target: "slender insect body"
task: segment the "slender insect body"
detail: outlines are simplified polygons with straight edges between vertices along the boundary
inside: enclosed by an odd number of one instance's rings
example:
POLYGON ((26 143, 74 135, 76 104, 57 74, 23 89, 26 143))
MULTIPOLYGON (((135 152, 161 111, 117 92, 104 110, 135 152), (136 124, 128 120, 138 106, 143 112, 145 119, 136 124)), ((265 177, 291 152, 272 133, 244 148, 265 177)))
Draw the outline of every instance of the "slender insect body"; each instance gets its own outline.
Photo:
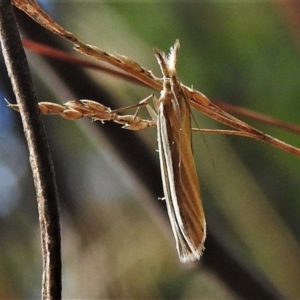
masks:
POLYGON ((193 158, 191 138, 191 127, 190 106, 177 78, 175 65, 179 47, 178 41, 167 58, 156 49, 155 54, 163 72, 164 78, 163 89, 159 100, 157 124, 158 132, 158 146, 163 185, 167 209, 176 243, 177 250, 181 261, 186 262, 200 259, 206 234, 206 227, 195 163, 193 158))

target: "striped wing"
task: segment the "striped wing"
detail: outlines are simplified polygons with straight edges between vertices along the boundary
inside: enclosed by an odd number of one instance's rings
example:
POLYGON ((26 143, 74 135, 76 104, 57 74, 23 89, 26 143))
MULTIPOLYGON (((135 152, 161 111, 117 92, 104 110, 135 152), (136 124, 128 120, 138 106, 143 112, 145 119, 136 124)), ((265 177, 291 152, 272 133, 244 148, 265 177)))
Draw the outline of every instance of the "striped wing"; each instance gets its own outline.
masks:
POLYGON ((182 90, 176 95, 171 91, 163 91, 159 103, 157 127, 158 125, 158 144, 163 185, 167 209, 175 239, 180 259, 183 262, 192 261, 196 259, 200 259, 206 234, 206 227, 199 186, 192 150, 192 146, 190 109, 189 104, 182 90))

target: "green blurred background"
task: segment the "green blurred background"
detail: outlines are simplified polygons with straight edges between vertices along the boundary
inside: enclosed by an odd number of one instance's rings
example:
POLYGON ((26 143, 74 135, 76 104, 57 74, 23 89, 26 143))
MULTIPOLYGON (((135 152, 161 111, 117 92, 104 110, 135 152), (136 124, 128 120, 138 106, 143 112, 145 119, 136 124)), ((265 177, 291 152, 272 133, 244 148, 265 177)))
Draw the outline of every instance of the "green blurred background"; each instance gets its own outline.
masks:
MULTIPOLYGON (((263 113, 290 123, 299 124, 300 67, 297 19, 300 15, 297 2, 273 1, 73 1, 43 1, 45 7, 53 18, 84 41, 97 46, 110 53, 124 54, 160 76, 159 68, 152 54, 153 47, 167 51, 177 38, 181 41, 181 49, 178 64, 178 72, 182 82, 202 92, 208 97, 263 113)), ((45 117, 46 128, 54 161, 61 200, 62 252, 63 256, 63 297, 69 299, 232 299, 238 296, 210 269, 202 265, 184 265, 179 262, 171 232, 167 221, 153 204, 162 194, 152 195, 101 133, 96 133, 90 121, 68 121, 55 117, 45 117)), ((195 133, 193 144, 208 226, 233 255, 253 271, 254 277, 264 278, 263 284, 276 287, 276 296, 292 299, 300 298, 300 223, 299 218, 300 208, 299 159, 269 145, 245 138, 195 133)), ((1 100, 0 155, 0 298, 34 298, 40 296, 41 256, 37 209, 27 152, 18 115, 7 108, 1 100)), ((43 64, 38 55, 28 52, 39 101, 65 102, 73 99, 72 92, 56 76, 55 72, 43 64)), ((94 71, 86 70, 90 77, 101 85, 109 95, 118 101, 116 108, 136 103, 155 91, 94 71)), ((300 148, 300 136, 246 119, 252 126, 300 148)), ((129 133, 140 137, 152 154, 151 158, 158 165, 155 128, 129 133)), ((196 111, 192 111, 198 127, 205 128, 225 128, 196 111)), ((6 79, 1 74, 1 94, 10 101, 14 98, 6 89, 6 79)), ((138 160, 139 155, 132 144, 132 151, 138 160)), ((161 178, 154 178, 159 186, 161 178)), ((125 130, 118 128, 120 135, 125 130)), ((71 44, 66 44, 71 52, 71 44)), ((100 96, 96 101, 103 102, 100 96)))

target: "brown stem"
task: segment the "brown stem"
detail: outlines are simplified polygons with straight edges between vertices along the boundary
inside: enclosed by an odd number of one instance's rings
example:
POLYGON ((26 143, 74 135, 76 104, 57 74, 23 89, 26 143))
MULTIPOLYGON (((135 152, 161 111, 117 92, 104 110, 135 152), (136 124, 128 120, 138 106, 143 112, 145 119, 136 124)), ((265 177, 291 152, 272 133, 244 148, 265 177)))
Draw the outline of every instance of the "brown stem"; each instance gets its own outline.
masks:
POLYGON ((25 134, 27 140, 30 156, 30 160, 37 197, 42 244, 43 264, 43 271, 42 294, 42 299, 61 299, 61 252, 60 231, 58 201, 53 167, 48 146, 45 135, 44 128, 39 115, 37 98, 35 94, 24 51, 13 12, 10 0, 0 0, 0 37, 4 58, 16 98, 20 108, 21 116, 25 134))

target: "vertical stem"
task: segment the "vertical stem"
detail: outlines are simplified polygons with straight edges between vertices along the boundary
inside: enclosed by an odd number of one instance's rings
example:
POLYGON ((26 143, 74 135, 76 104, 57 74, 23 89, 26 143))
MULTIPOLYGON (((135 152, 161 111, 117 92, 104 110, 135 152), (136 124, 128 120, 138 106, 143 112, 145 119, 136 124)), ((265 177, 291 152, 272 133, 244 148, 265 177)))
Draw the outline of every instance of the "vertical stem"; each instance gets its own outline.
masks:
POLYGON ((53 167, 48 145, 46 139, 44 128, 40 118, 37 103, 37 98, 35 94, 25 54, 22 45, 15 18, 13 12, 10 0, 0 0, 0 37, 4 58, 18 104, 19 104, 23 126, 29 149, 30 160, 37 197, 42 246, 43 264, 42 299, 61 299, 61 246, 59 216, 58 200, 53 167))

